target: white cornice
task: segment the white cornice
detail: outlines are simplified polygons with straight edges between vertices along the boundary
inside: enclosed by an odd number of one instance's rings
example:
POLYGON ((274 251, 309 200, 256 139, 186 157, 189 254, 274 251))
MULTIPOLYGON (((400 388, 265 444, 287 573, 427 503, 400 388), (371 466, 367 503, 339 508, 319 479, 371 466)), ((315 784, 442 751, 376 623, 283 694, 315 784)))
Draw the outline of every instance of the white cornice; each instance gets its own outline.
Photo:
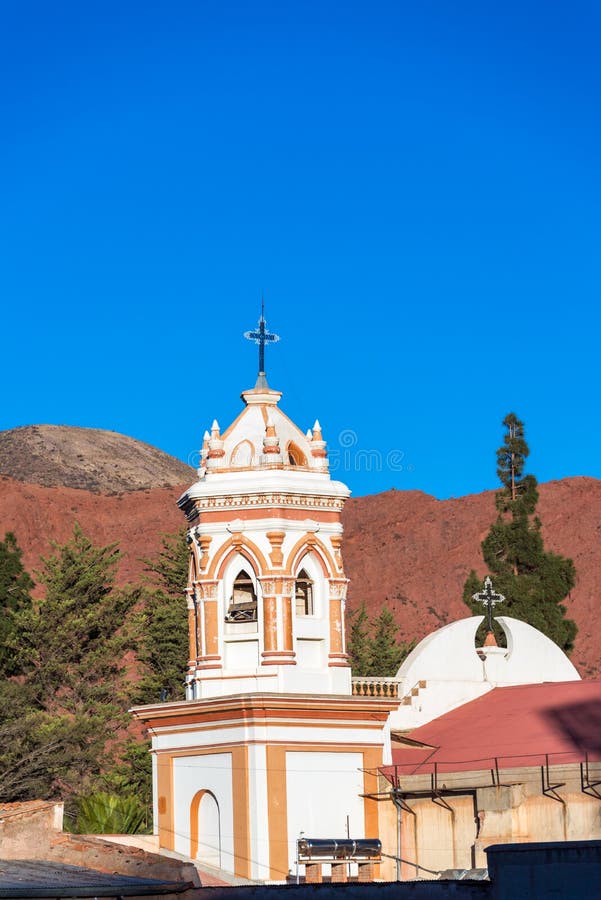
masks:
POLYGON ((230 497, 242 494, 253 495, 280 493, 309 497, 316 496, 321 497, 347 499, 350 495, 350 490, 341 482, 331 480, 328 474, 322 473, 268 470, 266 471, 252 471, 220 473, 208 473, 203 479, 196 482, 183 494, 178 502, 180 506, 191 500, 206 498, 230 497))
POLYGON ((262 519, 234 520, 220 523, 212 522, 207 524, 201 523, 191 529, 198 535, 204 534, 229 533, 233 530, 239 530, 245 533, 263 533, 267 531, 278 531, 306 533, 311 532, 332 535, 339 535, 343 533, 343 526, 338 522, 316 522, 309 518, 302 520, 286 519, 270 517, 262 519), (242 528, 236 528, 238 521, 242 521, 242 528))

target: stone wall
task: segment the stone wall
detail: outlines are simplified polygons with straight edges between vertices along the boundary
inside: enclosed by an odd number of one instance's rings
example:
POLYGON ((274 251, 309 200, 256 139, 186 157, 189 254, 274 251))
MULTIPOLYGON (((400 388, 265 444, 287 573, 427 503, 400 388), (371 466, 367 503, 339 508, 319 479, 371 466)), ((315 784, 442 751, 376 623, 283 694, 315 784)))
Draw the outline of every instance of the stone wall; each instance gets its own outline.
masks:
MULTIPOLYGON (((403 811, 401 822, 402 879, 437 877, 434 873, 450 869, 486 868, 486 848, 492 845, 514 843, 601 840, 601 799, 581 790, 579 764, 551 767, 548 773, 541 766, 499 771, 499 785, 493 785, 491 772, 446 773, 438 778, 439 796, 433 799, 430 775, 403 778, 404 800, 412 812, 403 811), (544 793, 542 789, 543 776, 555 788, 544 793)), ((394 804, 389 800, 379 803, 380 836, 385 854, 397 854, 397 819, 394 804)), ((394 862, 389 861, 383 871, 384 878, 394 878, 394 862)), ((592 780, 600 780, 601 767, 595 763, 590 772, 592 780)), ((382 778, 379 791, 390 791, 390 784, 382 778)))
POLYGON ((189 882, 196 886, 201 886, 198 874, 194 865, 137 848, 105 841, 102 837, 70 834, 62 831, 63 808, 61 803, 30 802, 19 804, 8 804, 0 809, 0 858, 8 860, 22 859, 51 861, 93 869, 102 872, 142 877, 174 882, 189 882))

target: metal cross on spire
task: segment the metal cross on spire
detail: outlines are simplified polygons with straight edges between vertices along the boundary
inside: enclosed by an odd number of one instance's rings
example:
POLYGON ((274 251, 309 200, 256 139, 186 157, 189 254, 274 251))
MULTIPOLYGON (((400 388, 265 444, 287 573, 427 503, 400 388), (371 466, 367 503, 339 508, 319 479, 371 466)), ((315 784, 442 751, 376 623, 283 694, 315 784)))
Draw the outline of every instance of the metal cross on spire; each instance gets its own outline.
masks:
POLYGON ((475 601, 483 603, 487 609, 488 621, 488 630, 493 631, 492 618, 492 610, 495 605, 504 601, 506 597, 494 591, 490 577, 488 575, 484 582, 484 589, 480 592, 475 593, 472 597, 475 601))
POLYGON ((259 348, 259 376, 265 375, 265 345, 278 342, 281 338, 277 335, 268 331, 266 321, 264 315, 264 301, 262 297, 261 313, 257 329, 252 331, 248 331, 243 334, 245 338, 258 344, 259 348))

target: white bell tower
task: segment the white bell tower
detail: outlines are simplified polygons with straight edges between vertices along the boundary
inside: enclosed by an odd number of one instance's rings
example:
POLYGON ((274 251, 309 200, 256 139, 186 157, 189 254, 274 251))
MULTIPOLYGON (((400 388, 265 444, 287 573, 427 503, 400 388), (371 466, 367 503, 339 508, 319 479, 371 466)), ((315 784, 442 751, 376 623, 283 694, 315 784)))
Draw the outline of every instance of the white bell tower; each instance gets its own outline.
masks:
POLYGON ((178 501, 188 518, 191 559, 188 598, 190 621, 190 655, 187 687, 189 699, 257 690, 351 694, 350 671, 344 645, 344 606, 347 584, 340 552, 342 529, 339 516, 349 492, 344 484, 330 479, 326 448, 318 421, 305 435, 279 408, 280 393, 269 388, 262 372, 254 389, 242 393, 245 409, 223 434, 216 420, 205 435, 199 479, 178 501))
POLYGON ((356 837, 379 837, 378 805, 368 798, 378 790, 377 767, 391 759, 387 717, 399 701, 353 695, 344 635, 346 580, 341 557, 341 511, 349 493, 345 485, 330 478, 326 448, 318 421, 305 435, 279 408, 280 393, 269 388, 264 373, 264 345, 277 337, 268 333, 262 313, 258 330, 247 335, 260 344, 259 375, 254 389, 243 392, 244 409, 223 434, 216 420, 205 436, 198 479, 178 501, 189 522, 190 570, 187 594, 189 613, 189 656, 185 700, 136 708, 134 715, 151 731, 153 762, 154 826, 160 846, 243 877, 266 881, 285 879, 296 866, 296 839, 301 832, 318 837, 344 836, 348 827, 356 837))

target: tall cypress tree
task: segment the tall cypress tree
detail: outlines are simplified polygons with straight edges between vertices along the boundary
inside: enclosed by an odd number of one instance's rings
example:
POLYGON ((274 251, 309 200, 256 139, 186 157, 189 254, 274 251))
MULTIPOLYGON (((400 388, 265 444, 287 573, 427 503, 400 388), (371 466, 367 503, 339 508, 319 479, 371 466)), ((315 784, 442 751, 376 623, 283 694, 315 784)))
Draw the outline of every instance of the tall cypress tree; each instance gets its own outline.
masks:
MULTIPOLYGON (((566 617, 564 602, 575 582, 575 568, 572 560, 544 549, 540 519, 535 515, 538 498, 537 481, 532 474, 523 474, 529 451, 525 438, 524 423, 512 412, 503 419, 505 430, 503 445, 497 450, 497 471, 502 487, 496 494, 497 517, 481 546, 483 555, 496 591, 505 596, 505 602, 498 612, 527 622, 544 633, 566 652, 572 651, 577 629, 575 623, 566 617)), ((473 569, 464 586, 464 600, 475 613, 482 613, 482 605, 472 599, 473 594, 483 588, 473 569)))

